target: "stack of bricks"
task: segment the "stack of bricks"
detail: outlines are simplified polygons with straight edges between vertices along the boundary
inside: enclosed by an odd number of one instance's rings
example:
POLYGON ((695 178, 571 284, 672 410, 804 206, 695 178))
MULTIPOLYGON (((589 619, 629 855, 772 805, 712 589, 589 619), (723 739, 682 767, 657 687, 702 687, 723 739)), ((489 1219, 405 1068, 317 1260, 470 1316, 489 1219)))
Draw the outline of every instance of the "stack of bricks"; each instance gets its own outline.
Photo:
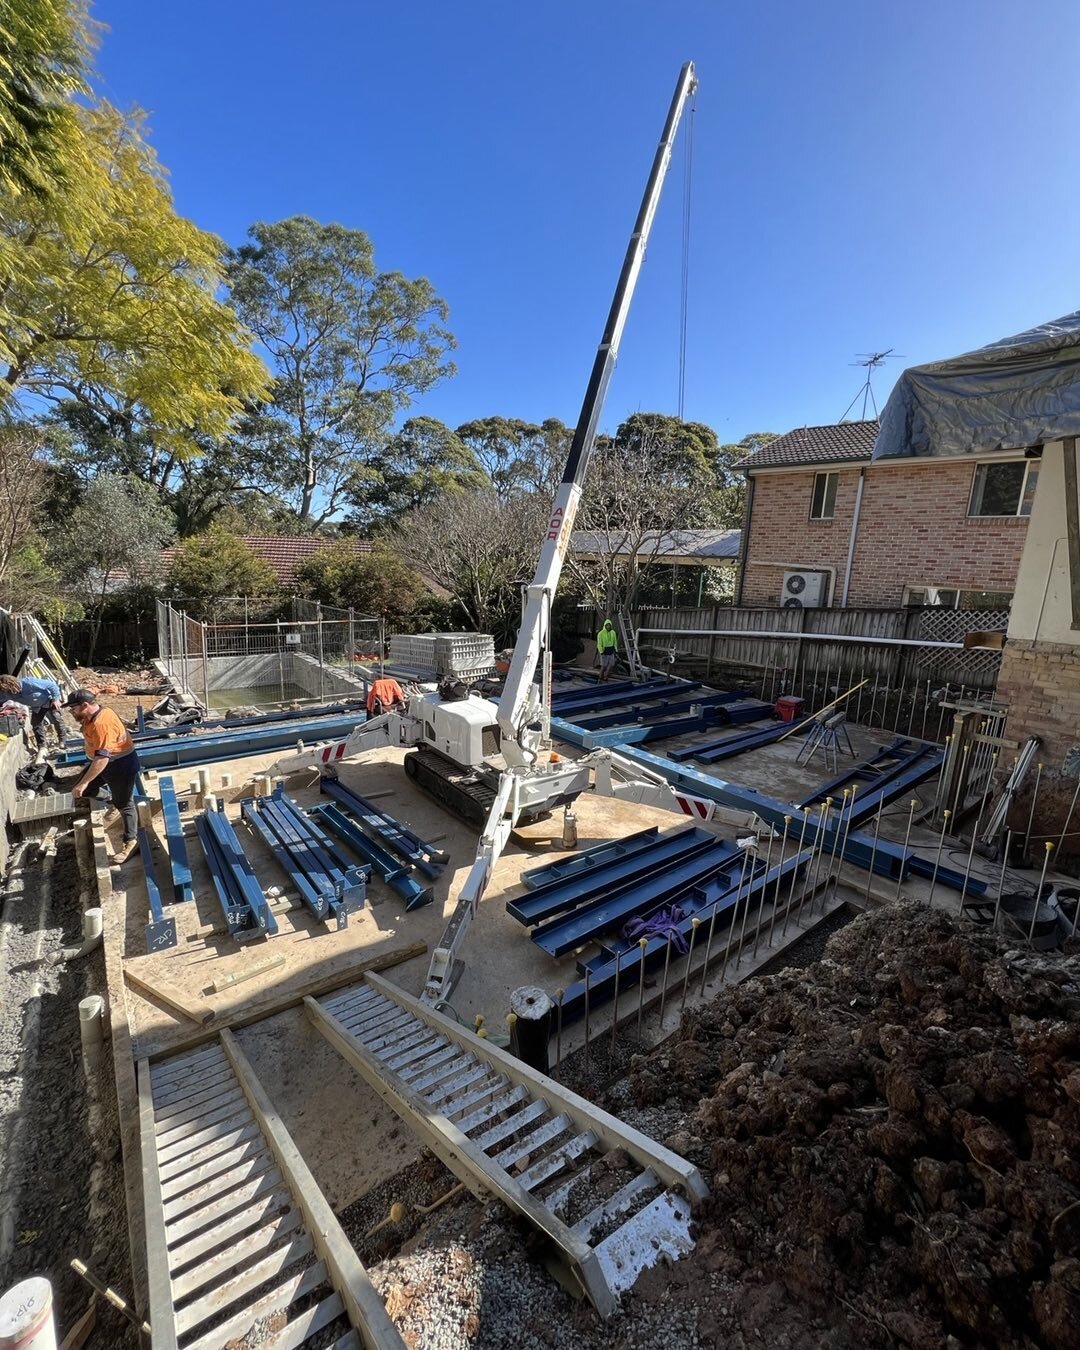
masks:
MULTIPOLYGON (((1080 647, 1044 642, 1006 644, 997 684, 997 698, 1009 707, 1006 735, 1021 746, 1031 737, 1038 737, 1041 743, 1035 760, 1043 765, 1029 857, 1041 863, 1044 840, 1057 844, 1077 782, 1076 775, 1063 772, 1066 754, 1080 744, 1080 647)), ((1025 831, 1035 782, 1034 768, 1026 779, 1023 792, 1010 815, 1009 826, 1025 831)), ((1078 811, 1054 860, 1080 857, 1080 815, 1078 811)))

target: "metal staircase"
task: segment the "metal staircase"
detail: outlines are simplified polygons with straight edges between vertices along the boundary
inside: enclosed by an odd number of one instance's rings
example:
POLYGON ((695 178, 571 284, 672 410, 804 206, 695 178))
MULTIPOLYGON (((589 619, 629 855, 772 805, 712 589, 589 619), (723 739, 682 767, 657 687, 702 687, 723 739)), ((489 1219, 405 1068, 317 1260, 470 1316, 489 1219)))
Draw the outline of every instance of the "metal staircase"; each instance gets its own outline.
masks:
POLYGON ((691 1209, 708 1195, 697 1168, 473 1033, 376 976, 368 975, 362 984, 305 1004, 315 1026, 462 1182, 478 1195, 496 1194, 548 1239, 561 1257, 572 1287, 588 1296, 603 1317, 614 1313, 619 1295, 633 1285, 639 1274, 662 1258, 675 1259, 692 1249, 691 1209))
POLYGON ((248 1342, 286 1350, 328 1346, 335 1350, 404 1350, 404 1344, 369 1278, 232 1034, 225 1029, 213 1044, 155 1063, 140 1061, 138 1075, 152 1350, 223 1350, 248 1342))

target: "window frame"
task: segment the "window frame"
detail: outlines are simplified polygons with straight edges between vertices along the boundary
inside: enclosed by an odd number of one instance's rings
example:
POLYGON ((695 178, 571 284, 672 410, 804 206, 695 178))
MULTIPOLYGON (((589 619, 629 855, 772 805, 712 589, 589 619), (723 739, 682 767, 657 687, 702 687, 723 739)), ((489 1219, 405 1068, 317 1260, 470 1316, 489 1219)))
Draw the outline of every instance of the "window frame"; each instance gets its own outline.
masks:
POLYGON ((836 511, 836 500, 839 483, 839 472, 835 470, 827 470, 814 472, 808 519, 813 522, 831 521, 835 519, 836 511), (823 488, 821 505, 823 509, 827 505, 832 506, 828 514, 815 514, 815 504, 818 496, 817 485, 820 479, 826 480, 823 488), (828 482, 830 478, 834 480, 831 503, 829 503, 829 486, 828 482))
POLYGON ((1030 519, 1034 493, 1026 511, 1022 509, 1028 497, 1032 467, 1035 466, 1036 480, 1042 460, 1037 456, 1016 456, 1006 459, 987 461, 976 463, 973 469, 966 515, 966 519, 985 520, 1030 519), (1024 475, 1020 487, 1016 510, 1008 513, 975 512, 973 508, 980 474, 985 474, 997 467, 1010 465, 1018 463, 1024 464, 1024 475))

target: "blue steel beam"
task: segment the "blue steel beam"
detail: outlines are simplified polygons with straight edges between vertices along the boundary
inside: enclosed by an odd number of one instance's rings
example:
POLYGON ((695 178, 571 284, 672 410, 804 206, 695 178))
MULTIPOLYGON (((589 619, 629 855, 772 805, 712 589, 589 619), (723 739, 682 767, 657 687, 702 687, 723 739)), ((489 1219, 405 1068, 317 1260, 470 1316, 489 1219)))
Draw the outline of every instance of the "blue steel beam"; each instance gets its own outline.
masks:
POLYGON ((159 781, 162 813, 170 862, 174 902, 185 902, 193 900, 192 876, 183 831, 183 827, 172 776, 163 776, 159 781))
POLYGON ((345 871, 315 845, 317 838, 307 817, 282 810, 279 802, 262 799, 246 799, 240 804, 243 817, 262 839, 296 887, 303 901, 320 921, 332 913, 338 929, 347 928, 348 914, 362 906, 366 893, 364 869, 348 864, 345 871))
POLYGON ((262 808, 269 812, 278 834, 292 851, 313 882, 326 888, 331 899, 331 907, 344 905, 347 912, 362 905, 366 896, 366 880, 371 868, 355 865, 316 823, 279 787, 269 801, 263 800, 262 808))
POLYGON ((639 744, 667 739, 700 730, 723 722, 726 709, 713 706, 695 714, 666 720, 658 720, 648 723, 631 724, 589 733, 589 744, 594 748, 599 748, 627 744, 639 744))
POLYGON ((196 826, 230 933, 238 941, 277 933, 276 920, 269 907, 234 830, 225 816, 217 811, 207 810, 196 816, 196 826))
MULTIPOLYGON (((791 818, 790 834, 800 835, 804 814, 797 806, 779 801, 753 789, 740 786, 643 750, 629 747, 619 752, 621 757, 637 763, 666 779, 670 784, 694 795, 742 810, 753 811, 773 826, 783 828, 785 814, 791 818)), ((933 866, 930 860, 922 859, 914 849, 906 849, 882 837, 875 846, 872 836, 853 829, 847 834, 843 855, 845 861, 867 869, 872 857, 874 873, 897 880, 910 873, 930 876, 933 866)), ((962 873, 942 867, 938 872, 939 884, 960 891, 964 885, 962 873)), ((985 895, 987 883, 971 878, 967 884, 968 894, 985 895)), ((807 813, 807 839, 815 838, 819 814, 807 813)), ((830 848, 836 820, 835 813, 824 833, 830 848)))
POLYGON ((650 826, 643 830, 619 840, 608 841, 551 863, 522 871, 520 875, 521 882, 531 891, 549 883, 586 872, 596 866, 649 848, 659 835, 659 826, 650 826))
POLYGON ((405 899, 407 912, 432 902, 433 897, 432 886, 423 887, 411 873, 411 869, 365 834, 358 825, 337 807, 328 802, 309 808, 307 814, 339 837, 356 853, 370 863, 379 876, 405 899))
POLYGON ((148 952, 162 950, 177 946, 176 919, 164 917, 160 891, 156 880, 151 841, 147 831, 139 827, 137 833, 138 847, 142 864, 147 893, 150 918, 145 928, 146 948, 148 952))
MULTIPOLYGON (((633 681, 607 682, 603 685, 597 681, 588 686, 555 692, 552 699, 553 707, 557 705, 572 706, 578 703, 586 703, 599 692, 632 694, 636 691, 654 686, 661 681, 652 680, 640 684, 633 681)), ((666 684, 671 682, 662 681, 666 684)))
POLYGON ((856 788, 855 803, 851 813, 851 824, 861 824, 872 818, 881 807, 890 803, 938 772, 944 760, 944 751, 936 745, 899 737, 891 745, 881 748, 869 759, 837 775, 799 803, 801 809, 815 809, 830 796, 835 801, 841 800, 844 788, 856 788))
POLYGON ((713 763, 777 741, 787 733, 806 734, 814 719, 806 719, 795 725, 779 722, 771 726, 731 736, 722 737, 710 742, 701 742, 683 747, 671 752, 671 758, 680 762, 690 759, 696 759, 703 763, 713 763))
POLYGON ((647 850, 611 860, 586 873, 556 880, 521 897, 507 901, 507 913, 527 926, 542 924, 571 909, 600 895, 616 895, 627 887, 664 873, 669 868, 707 850, 717 839, 709 832, 693 826, 675 833, 658 837, 647 850))
MULTIPOLYGON (((677 900, 686 916, 674 926, 688 939, 695 916, 704 924, 710 922, 715 905, 718 931, 728 926, 734 917, 736 904, 740 896, 761 899, 773 886, 789 877, 810 859, 810 850, 804 850, 765 872, 764 868, 739 887, 739 867, 718 873, 713 884, 694 888, 677 900)), ((618 955, 619 986, 624 990, 634 987, 639 979, 640 962, 644 958, 646 971, 663 966, 669 942, 665 936, 648 939, 644 950, 636 943, 627 945, 618 955)), ((590 967, 588 998, 590 1009, 611 998, 613 991, 617 959, 613 958, 590 967)), ((583 1016, 585 1008, 585 983, 581 979, 567 989, 562 1002, 562 1022, 567 1025, 583 1016)))
POLYGON ((700 850, 675 861, 656 875, 616 890, 604 897, 582 906, 566 916, 541 925, 531 933, 531 940, 554 957, 559 957, 608 930, 617 927, 634 915, 647 916, 654 911, 676 901, 682 893, 705 882, 710 874, 721 869, 742 851, 734 844, 711 836, 711 841, 700 850))
POLYGON ((713 707, 742 701, 750 696, 742 691, 722 691, 700 695, 658 707, 646 704, 630 704, 625 708, 617 711, 592 714, 574 715, 575 724, 593 732, 621 725, 633 725, 639 722, 654 722, 663 720, 674 714, 684 714, 696 707, 713 707))
MULTIPOLYGON (((188 735, 137 743, 142 769, 176 768, 292 748, 299 739, 309 743, 346 737, 361 720, 359 711, 321 720, 291 722, 211 735, 188 735)), ((58 757, 57 762, 61 767, 81 762, 86 758, 83 753, 70 752, 58 757)))
MULTIPOLYGON (((384 845, 430 878, 437 878, 444 869, 444 862, 431 861, 427 855, 434 851, 398 822, 381 811, 370 802, 335 778, 324 776, 320 781, 321 790, 345 808, 380 845, 384 845)), ((447 856, 436 850, 444 860, 447 856)))
POLYGON ((553 711, 561 715, 572 715, 575 711, 582 712, 588 709, 609 709, 621 703, 632 701, 636 703, 653 702, 671 697, 679 698, 702 687, 700 681, 675 682, 667 681, 659 681, 637 686, 631 700, 627 699, 622 691, 608 690, 606 685, 587 691, 588 697, 581 700, 573 699, 571 695, 560 695, 553 703, 553 711))

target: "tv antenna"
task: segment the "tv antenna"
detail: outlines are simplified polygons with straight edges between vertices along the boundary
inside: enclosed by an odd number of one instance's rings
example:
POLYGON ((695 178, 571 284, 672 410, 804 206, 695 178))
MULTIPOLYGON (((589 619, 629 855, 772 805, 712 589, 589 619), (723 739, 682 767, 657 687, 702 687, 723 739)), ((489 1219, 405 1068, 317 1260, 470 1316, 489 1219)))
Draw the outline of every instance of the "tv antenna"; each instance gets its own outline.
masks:
POLYGON ((883 366, 887 359, 898 355, 893 348, 888 350, 857 354, 857 361, 850 363, 866 370, 866 377, 859 390, 840 419, 844 421, 861 396, 862 400, 861 420, 866 420, 868 402, 873 407, 875 420, 879 415, 872 387, 872 375, 875 370, 883 366))

